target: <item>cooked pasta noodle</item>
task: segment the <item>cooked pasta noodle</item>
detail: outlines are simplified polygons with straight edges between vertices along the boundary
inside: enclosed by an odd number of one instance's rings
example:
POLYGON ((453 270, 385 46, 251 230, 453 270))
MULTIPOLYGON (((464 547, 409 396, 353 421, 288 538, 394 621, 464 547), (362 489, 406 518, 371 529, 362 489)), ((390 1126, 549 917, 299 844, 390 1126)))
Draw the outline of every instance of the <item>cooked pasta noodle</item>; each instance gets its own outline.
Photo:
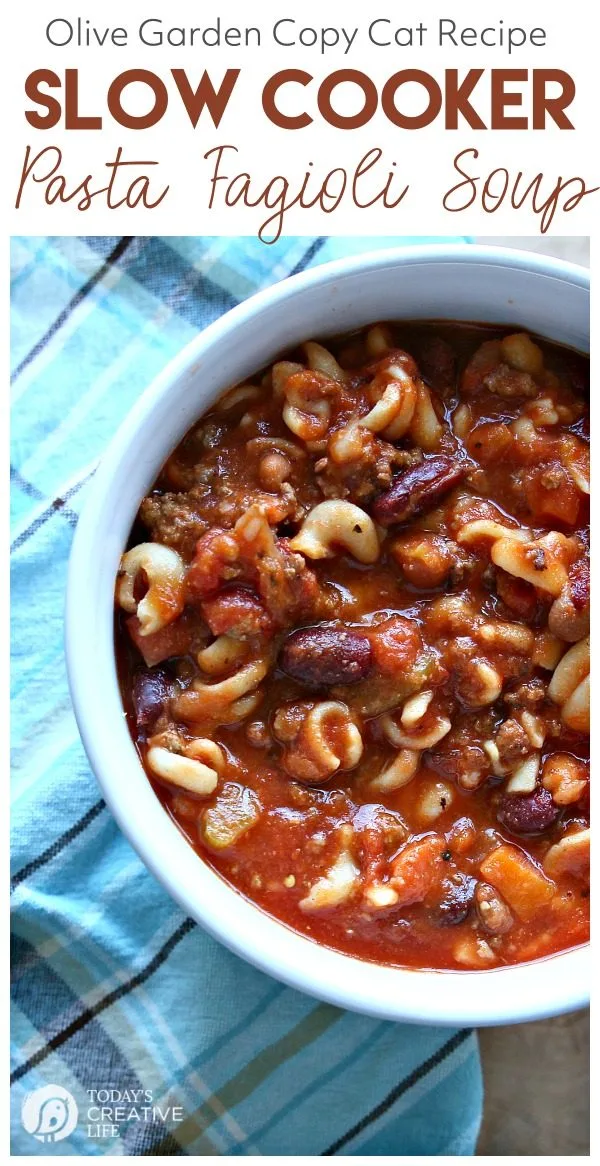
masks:
POLYGON ((312 341, 308 341, 304 345, 309 369, 322 373, 325 376, 336 382, 343 383, 347 380, 347 375, 341 367, 330 351, 320 344, 312 341))
POLYGON ((350 502, 339 500, 329 500, 315 506, 304 521, 299 533, 291 540, 290 545, 293 550, 299 551, 313 559, 329 558, 334 556, 337 549, 342 548, 362 563, 374 563, 379 556, 380 547, 375 526, 371 518, 361 509, 350 502))
POLYGON ((217 786, 218 778, 224 767, 224 757, 222 751, 214 741, 207 739, 195 739, 182 745, 182 751, 178 754, 158 744, 150 744, 147 756, 148 764, 153 773, 166 782, 196 796, 205 797, 211 794, 217 786))
POLYGON ((354 768, 360 760, 364 748, 360 732, 353 720, 347 705, 340 701, 324 701, 313 704, 293 706, 291 710, 280 710, 274 721, 274 734, 287 746, 282 757, 282 764, 291 775, 307 782, 326 781, 338 771, 347 771, 354 768))
POLYGON ((590 469, 585 394, 587 362, 525 333, 483 325, 382 322, 343 337, 301 342, 230 390, 194 425, 168 459, 142 505, 116 581, 116 636, 127 721, 154 790, 202 858, 250 901, 315 941, 378 964, 475 971, 546 956, 587 939, 589 858, 590 580, 587 526, 590 469))
POLYGON ((124 610, 137 615, 142 635, 149 635, 162 629, 180 615, 184 605, 185 566, 180 556, 173 550, 156 543, 143 543, 129 550, 122 556, 116 592, 117 601, 124 610), (143 598, 138 601, 135 597, 135 587, 139 577, 147 579, 148 589, 143 598))

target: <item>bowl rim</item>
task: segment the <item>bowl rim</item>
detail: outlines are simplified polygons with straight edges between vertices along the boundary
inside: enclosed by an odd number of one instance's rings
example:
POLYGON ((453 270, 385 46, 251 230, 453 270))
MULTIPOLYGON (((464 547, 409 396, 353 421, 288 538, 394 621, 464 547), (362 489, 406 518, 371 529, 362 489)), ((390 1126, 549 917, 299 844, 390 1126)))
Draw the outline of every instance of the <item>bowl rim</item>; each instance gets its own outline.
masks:
POLYGON ((286 926, 240 894, 197 855, 162 806, 148 781, 126 726, 122 707, 120 724, 113 723, 98 696, 95 669, 90 669, 91 649, 100 649, 99 665, 108 667, 111 653, 113 688, 117 688, 112 635, 102 637, 84 600, 98 530, 108 529, 112 488, 119 467, 123 467, 138 431, 176 382, 244 322, 314 286, 328 284, 360 272, 449 261, 525 270, 589 290, 588 269, 534 252, 465 243, 433 243, 369 251, 316 266, 259 291, 217 319, 188 343, 149 384, 118 428, 93 478, 75 533, 69 563, 66 600, 65 643, 68 678, 74 712, 86 753, 112 814, 139 856, 176 902, 210 934, 254 966, 294 988, 342 1008, 396 1021, 453 1026, 503 1024, 539 1019, 584 1007, 589 1001, 590 961, 589 944, 529 963, 480 971, 443 971, 393 967, 371 963, 321 945, 286 926), (112 765, 111 746, 117 747, 133 781, 123 781, 122 766, 112 765), (550 969, 548 975, 539 975, 542 967, 550 969))

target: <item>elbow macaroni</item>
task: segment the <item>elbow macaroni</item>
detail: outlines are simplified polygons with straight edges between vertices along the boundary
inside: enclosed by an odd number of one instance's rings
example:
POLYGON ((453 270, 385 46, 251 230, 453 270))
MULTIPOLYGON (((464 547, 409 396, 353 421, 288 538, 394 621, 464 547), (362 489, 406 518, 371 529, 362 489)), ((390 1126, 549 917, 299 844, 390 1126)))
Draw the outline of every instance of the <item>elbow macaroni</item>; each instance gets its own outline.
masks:
POLYGON ((205 709, 220 708, 232 704, 239 699, 254 691, 266 675, 269 669, 269 659, 263 658, 244 665, 230 677, 212 684, 207 684, 199 680, 194 681, 193 686, 194 691, 201 697, 205 709))
POLYGON ((410 426, 410 433, 413 439, 421 449, 430 452, 437 449, 444 432, 443 427, 434 409, 430 392, 421 380, 416 383, 417 398, 410 426))
POLYGON ((317 880, 311 887, 307 895, 300 901, 299 906, 302 911, 309 912, 337 906, 349 899, 358 887, 359 876, 360 872, 348 848, 344 845, 337 858, 326 874, 317 880))
POLYGON ((317 440, 325 436, 328 428, 331 416, 331 405, 326 396, 320 397, 313 392, 309 393, 306 389, 293 384, 285 388, 286 403, 283 408, 282 417, 289 429, 297 436, 307 442, 317 440))
POLYGON ((248 643, 224 634, 215 639, 211 644, 198 653, 197 660, 202 671, 212 676, 218 676, 228 671, 234 666, 244 660, 248 652, 248 643))
POLYGON ((307 363, 310 370, 318 372, 336 382, 342 384, 347 380, 347 375, 329 350, 319 343, 312 341, 308 341, 303 345, 307 358, 307 363))
POLYGON ((421 753, 417 750, 412 748, 403 748, 398 753, 394 760, 382 770, 380 774, 368 783, 368 788, 375 793, 383 794, 396 791, 409 783, 417 772, 419 766, 421 753))
POLYGON ((181 753, 177 753, 159 744, 150 744, 147 755, 147 762, 152 772, 162 780, 191 794, 200 797, 209 796, 217 786, 219 776, 223 771, 225 763, 223 752, 215 742, 205 738, 198 738, 184 744, 181 753))
POLYGON ((561 659, 554 672, 548 688, 548 695, 561 709, 561 719, 567 727, 579 732, 590 733, 590 641, 587 637, 571 647, 561 659))
POLYGON ((573 480, 580 491, 585 495, 590 495, 590 447, 575 436, 570 435, 561 440, 561 460, 566 466, 573 480))
POLYGON ((362 755, 363 744, 360 732, 352 718, 348 706, 340 701, 325 701, 310 705, 299 704, 294 706, 295 724, 290 728, 284 713, 275 715, 274 732, 277 738, 286 745, 282 758, 282 765, 291 776, 310 784, 327 780, 339 771, 347 771, 356 767, 362 755))
POLYGON ((193 681, 191 687, 175 698, 174 707, 177 716, 187 723, 196 724, 206 718, 215 723, 224 725, 233 724, 247 716, 257 708, 262 698, 262 693, 259 686, 269 670, 270 660, 265 657, 244 665, 233 675, 210 685, 198 679, 193 681))
POLYGON ((542 350, 531 339, 527 333, 515 333, 504 337, 500 345, 502 358, 515 370, 528 373, 535 377, 540 375, 544 369, 544 360, 542 350))
POLYGON ((428 718, 425 726, 421 727, 421 731, 415 734, 406 732, 398 726, 395 716, 391 714, 385 714, 379 719, 385 736, 395 748, 420 751, 431 748, 442 740, 449 732, 452 726, 449 719, 438 714, 428 718))
POLYGON ((140 633, 145 636, 160 631, 180 615, 184 606, 185 563, 175 551, 158 543, 151 542, 137 545, 122 556, 116 591, 117 602, 125 611, 136 614, 140 625, 140 633), (136 601, 134 588, 141 571, 148 581, 148 589, 142 600, 136 601))
POLYGON ((491 551, 491 557, 494 564, 510 574, 526 581, 557 598, 568 578, 567 569, 577 552, 572 541, 559 532, 553 531, 538 539, 526 541, 503 537, 494 542, 491 551))
POLYGON ((376 399, 370 411, 363 417, 354 419, 331 436, 329 444, 330 456, 338 465, 361 457, 365 432, 375 434, 381 433, 388 441, 399 440, 408 430, 414 415, 417 402, 417 390, 413 380, 401 366, 391 366, 385 373, 379 374, 371 384, 371 393, 376 399))
POLYGON ((466 523, 457 533, 457 543, 467 546, 489 539, 493 544, 499 540, 525 542, 531 538, 531 532, 525 528, 509 528, 496 521, 489 519, 477 519, 466 523))
POLYGON ((380 546, 375 525, 370 517, 359 507, 347 501, 335 499, 320 503, 312 509, 306 518, 299 532, 290 542, 291 549, 302 553, 308 557, 315 560, 334 557, 337 547, 341 547, 362 563, 374 563, 379 557, 380 546))
POLYGON ((392 348, 392 341, 390 331, 385 325, 378 324, 373 326, 368 330, 365 341, 368 354, 373 357, 379 357, 384 355, 392 348))
POLYGON ((237 385, 232 389, 219 401, 218 408, 218 412, 229 412, 237 406, 258 400, 262 395, 262 390, 257 386, 249 384, 237 385))

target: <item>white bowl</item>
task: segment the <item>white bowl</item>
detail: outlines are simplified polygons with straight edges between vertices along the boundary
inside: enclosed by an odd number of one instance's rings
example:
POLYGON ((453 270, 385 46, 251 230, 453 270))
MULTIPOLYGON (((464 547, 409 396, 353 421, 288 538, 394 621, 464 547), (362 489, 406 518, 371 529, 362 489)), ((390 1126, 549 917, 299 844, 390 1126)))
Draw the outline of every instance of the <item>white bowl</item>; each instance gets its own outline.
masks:
POLYGON ((344 332, 381 319, 439 318, 513 324, 586 351, 589 344, 589 284, 586 270, 531 253, 455 244, 412 247, 364 255, 322 266, 284 281, 244 302, 206 329, 176 357, 137 402, 111 444, 94 479, 92 490, 74 539, 69 572, 66 627, 67 662, 73 704, 86 751, 112 813, 145 863, 189 915, 236 953, 285 983, 338 1006, 389 1019, 445 1025, 493 1025, 541 1018, 585 1006, 589 990, 589 952, 585 946, 532 963, 488 971, 443 972, 400 969, 366 963, 314 943, 270 917, 230 887, 195 854, 161 806, 143 770, 125 723, 117 679, 113 641, 113 594, 116 569, 141 499, 153 482, 162 463, 190 427, 223 390, 262 367, 288 347, 304 339, 344 332))

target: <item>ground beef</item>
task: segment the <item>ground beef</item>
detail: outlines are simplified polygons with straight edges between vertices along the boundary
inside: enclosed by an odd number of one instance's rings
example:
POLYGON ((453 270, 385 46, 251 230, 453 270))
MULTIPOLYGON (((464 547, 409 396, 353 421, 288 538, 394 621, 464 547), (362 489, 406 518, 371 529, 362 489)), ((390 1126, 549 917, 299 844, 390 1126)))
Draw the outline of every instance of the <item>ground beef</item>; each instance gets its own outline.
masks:
POLYGON ((531 746, 528 738, 522 726, 513 718, 508 718, 500 727, 496 735, 495 742, 500 755, 501 764, 509 764, 527 756, 531 751, 531 746))
POLYGON ((178 551, 187 560, 193 556, 196 543, 207 528, 207 524, 198 511, 198 498, 193 490, 188 493, 151 494, 143 500, 140 509, 140 519, 148 529, 152 540, 167 545, 178 551))
POLYGON ((360 460, 341 466, 326 457, 316 464, 317 482, 324 498, 348 498, 357 505, 364 507, 371 503, 378 494, 391 486, 394 475, 399 469, 409 469, 423 461, 423 455, 420 449, 405 450, 399 449, 390 443, 365 432, 363 436, 363 447, 360 460))
POLYGON ((543 487, 547 490, 553 490, 558 489, 568 481, 568 477, 565 470, 555 461, 548 466, 548 468, 542 470, 539 475, 539 479, 543 487))
POLYGON ((485 376, 483 383, 489 390, 504 399, 510 399, 518 397, 534 398, 538 392, 537 385, 529 373, 518 371, 505 364, 501 363, 485 376))
POLYGON ((548 620, 549 630, 560 639, 573 643, 589 634, 590 628, 590 567, 588 559, 583 559, 574 564, 569 573, 569 577, 560 594, 554 601, 550 610, 548 620))
MULTIPOLYGON (((312 612, 319 598, 319 588, 315 574, 307 565, 302 555, 292 552, 287 538, 277 538, 259 508, 254 506, 238 521, 232 530, 210 529, 198 542, 187 579, 188 599, 195 606, 210 598, 225 584, 240 583, 244 587, 250 588, 268 616, 273 628, 282 628, 312 612)), ((211 619, 220 619, 218 609, 212 609, 211 619)), ((233 595, 239 595, 240 588, 236 588, 233 595)))
POLYGON ((505 704, 515 707, 521 707, 535 710, 546 699, 546 684, 539 678, 536 677, 526 682, 521 684, 513 691, 505 692, 504 697, 505 704))

